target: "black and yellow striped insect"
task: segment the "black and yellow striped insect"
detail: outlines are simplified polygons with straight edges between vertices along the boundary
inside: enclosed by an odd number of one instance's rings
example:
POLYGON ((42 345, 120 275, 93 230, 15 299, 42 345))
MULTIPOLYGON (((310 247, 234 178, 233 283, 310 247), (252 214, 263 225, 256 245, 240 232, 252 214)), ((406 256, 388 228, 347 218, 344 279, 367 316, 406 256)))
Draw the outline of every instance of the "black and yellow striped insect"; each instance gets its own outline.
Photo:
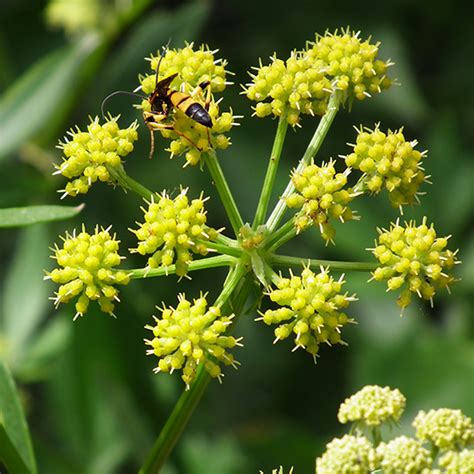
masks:
MULTIPOLYGON (((172 130, 185 139, 193 146, 198 148, 196 144, 188 137, 184 134, 176 130, 172 121, 166 121, 173 109, 179 110, 195 122, 204 126, 210 129, 214 125, 208 111, 209 103, 209 95, 205 105, 202 104, 194 97, 195 93, 188 94, 184 92, 170 89, 171 82, 178 76, 178 72, 158 81, 160 64, 164 55, 161 55, 157 65, 155 87, 153 92, 149 95, 147 99, 150 105, 149 110, 143 111, 143 118, 147 127, 150 131, 151 141, 150 159, 154 151, 154 131, 159 130, 172 130)), ((204 90, 210 86, 210 82, 206 81, 199 84, 198 89, 204 90)))

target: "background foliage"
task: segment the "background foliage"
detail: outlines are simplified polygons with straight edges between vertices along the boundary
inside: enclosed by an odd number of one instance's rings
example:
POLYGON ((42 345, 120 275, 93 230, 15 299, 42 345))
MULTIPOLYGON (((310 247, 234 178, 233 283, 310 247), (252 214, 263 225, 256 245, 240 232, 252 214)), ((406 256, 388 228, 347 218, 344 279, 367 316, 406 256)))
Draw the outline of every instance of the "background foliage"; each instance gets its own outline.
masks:
MULTIPOLYGON (((369 382, 398 388, 409 398, 405 419, 409 421, 418 410, 442 407, 459 408, 473 417, 474 356, 472 310, 474 271, 472 130, 474 114, 472 61, 466 61, 474 43, 471 15, 451 3, 394 1, 368 11, 357 2, 299 1, 281 4, 273 1, 153 1, 133 22, 121 24, 111 44, 104 46, 86 34, 71 37, 47 27, 44 17, 45 2, 4 1, 0 8, 0 134, 0 208, 57 203, 62 179, 51 176, 52 164, 60 158, 54 145, 71 125, 86 126, 87 116, 99 114, 101 101, 110 91, 135 89, 138 74, 148 68, 143 59, 171 39, 173 48, 187 41, 206 42, 228 60, 237 84, 247 81, 246 69, 275 52, 282 58, 319 32, 349 26, 382 42, 381 57, 395 60, 392 74, 403 85, 338 115, 319 156, 325 159, 346 152, 355 134, 352 125, 381 123, 383 129, 404 126, 407 137, 419 139, 420 148, 430 150, 425 165, 433 180, 421 208, 407 209, 406 219, 427 215, 435 223, 439 235, 453 234, 451 248, 460 248, 459 282, 451 295, 439 294, 433 308, 417 303, 400 318, 394 295, 387 295, 382 284, 366 285, 367 275, 348 275, 347 287, 361 297, 350 312, 360 323, 345 332, 350 347, 324 348, 316 367, 305 351, 290 353, 290 343, 272 346, 272 330, 254 322, 252 314, 239 322, 238 333, 245 336, 245 347, 237 356, 243 367, 227 374, 224 384, 212 383, 166 468, 168 473, 249 473, 294 464, 296 473, 312 472, 316 455, 322 453, 325 443, 342 431, 336 422, 336 410, 342 400, 369 382)), ((175 302, 176 277, 134 282, 124 289, 116 320, 94 312, 73 324, 73 305, 54 311, 47 299, 54 289, 42 281, 43 270, 52 267, 47 250, 58 235, 84 221, 88 227, 113 224, 124 249, 134 244, 129 228, 139 216, 139 199, 100 184, 82 199, 65 199, 71 207, 85 202, 85 209, 72 220, 1 231, 0 263, 1 290, 0 355, 16 379, 31 430, 39 472, 107 474, 136 472, 183 387, 178 377, 154 376, 142 341, 155 304, 175 302)), ((252 118, 249 104, 234 86, 224 98, 236 113, 245 115, 240 128, 233 132, 233 146, 219 156, 245 219, 253 214, 277 122, 252 118)), ((318 258, 368 260, 376 226, 387 226, 397 215, 382 198, 363 199, 356 204, 363 221, 349 224, 336 236, 337 246, 325 248, 316 232, 303 235, 285 252, 318 258)), ((211 226, 228 225, 216 195, 208 191, 208 175, 190 167, 182 170, 180 160, 170 161, 164 151, 156 151, 154 161, 148 161, 149 137, 142 125, 137 149, 127 160, 127 171, 151 189, 172 189, 181 184, 210 194, 209 213, 211 226)), ((302 153, 316 124, 305 118, 302 130, 288 133, 277 187, 282 190, 289 172, 302 153)), ((194 295, 201 289, 217 294, 222 271, 215 270, 180 284, 180 289, 194 295)), ((122 113, 122 126, 139 117, 128 96, 116 96, 106 106, 113 114, 122 113)), ((143 266, 141 258, 129 257, 128 267, 143 266)))

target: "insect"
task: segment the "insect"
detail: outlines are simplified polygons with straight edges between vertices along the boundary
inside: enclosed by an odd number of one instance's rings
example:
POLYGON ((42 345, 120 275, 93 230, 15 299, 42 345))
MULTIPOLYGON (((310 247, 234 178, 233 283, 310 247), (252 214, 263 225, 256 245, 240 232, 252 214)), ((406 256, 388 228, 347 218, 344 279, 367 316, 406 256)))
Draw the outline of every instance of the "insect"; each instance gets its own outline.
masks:
MULTIPOLYGON (((155 87, 153 92, 147 97, 134 92, 122 91, 116 91, 107 96, 103 101, 101 107, 103 118, 104 116, 104 103, 116 94, 126 94, 139 97, 147 100, 150 105, 150 110, 143 111, 143 118, 146 125, 150 132, 151 145, 149 158, 152 158, 154 151, 154 132, 158 130, 173 130, 177 135, 181 136, 197 149, 200 149, 190 138, 175 128, 173 121, 168 120, 171 112, 178 109, 195 122, 204 126, 208 129, 212 128, 213 124, 209 111, 210 99, 210 81, 205 81, 199 84, 196 89, 189 94, 170 88, 171 83, 178 76, 178 72, 159 80, 159 70, 161 62, 168 47, 164 47, 157 65, 155 79, 155 87), (194 97, 199 89, 203 91, 208 87, 208 94, 204 106, 194 97)), ((208 133, 208 141, 210 144, 209 131, 208 133)))
POLYGON ((199 89, 204 90, 210 86, 210 81, 205 81, 199 84, 195 91, 190 94, 183 92, 171 89, 170 86, 173 80, 177 77, 178 73, 173 74, 158 81, 159 75, 159 70, 164 54, 162 54, 158 62, 156 71, 154 91, 149 95, 147 99, 150 105, 150 111, 143 111, 143 118, 146 125, 150 131, 151 142, 150 159, 154 151, 154 131, 159 130, 172 130, 176 133, 181 136, 197 148, 197 146, 189 137, 175 129, 174 124, 167 121, 170 113, 173 109, 179 110, 194 121, 210 129, 214 125, 208 111, 209 105, 209 94, 204 106, 193 97, 199 89))

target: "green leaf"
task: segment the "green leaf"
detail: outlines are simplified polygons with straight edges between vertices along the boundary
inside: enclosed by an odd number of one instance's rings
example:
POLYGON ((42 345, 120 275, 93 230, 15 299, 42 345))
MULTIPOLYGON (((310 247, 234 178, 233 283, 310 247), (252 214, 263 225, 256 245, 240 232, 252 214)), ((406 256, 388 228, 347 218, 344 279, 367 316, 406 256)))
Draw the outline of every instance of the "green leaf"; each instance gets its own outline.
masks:
POLYGON ((46 225, 39 225, 26 228, 21 233, 14 258, 7 273, 1 307, 1 333, 6 345, 6 358, 13 371, 25 356, 26 352, 24 348, 29 342, 36 329, 46 314, 48 302, 49 285, 43 281, 44 270, 48 264, 48 250, 49 240, 46 225))
POLYGON ((16 390, 14 382, 6 366, 0 360, 0 459, 9 472, 17 474, 31 474, 36 473, 36 464, 30 437, 27 425, 16 390))
POLYGON ((48 222, 68 219, 80 213, 84 207, 84 204, 77 206, 45 205, 11 208, 0 209, 0 228, 25 226, 38 223, 48 222))
POLYGON ((97 61, 105 50, 99 36, 90 34, 83 37, 78 43, 67 46, 46 56, 32 66, 2 97, 0 104, 0 158, 3 158, 18 149, 24 142, 36 137, 40 143, 45 143, 54 136, 56 127, 60 125, 73 104, 79 93, 79 88, 84 78, 96 69, 97 61))

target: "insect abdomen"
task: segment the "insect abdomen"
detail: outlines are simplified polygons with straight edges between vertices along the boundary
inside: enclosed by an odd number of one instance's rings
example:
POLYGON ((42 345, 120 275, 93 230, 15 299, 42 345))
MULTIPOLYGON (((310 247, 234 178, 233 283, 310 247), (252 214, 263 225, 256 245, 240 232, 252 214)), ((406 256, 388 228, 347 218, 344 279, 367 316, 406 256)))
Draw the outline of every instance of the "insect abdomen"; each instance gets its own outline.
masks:
POLYGON ((186 109, 185 114, 198 123, 203 125, 209 128, 211 128, 213 125, 211 118, 208 112, 198 103, 194 102, 186 109))

